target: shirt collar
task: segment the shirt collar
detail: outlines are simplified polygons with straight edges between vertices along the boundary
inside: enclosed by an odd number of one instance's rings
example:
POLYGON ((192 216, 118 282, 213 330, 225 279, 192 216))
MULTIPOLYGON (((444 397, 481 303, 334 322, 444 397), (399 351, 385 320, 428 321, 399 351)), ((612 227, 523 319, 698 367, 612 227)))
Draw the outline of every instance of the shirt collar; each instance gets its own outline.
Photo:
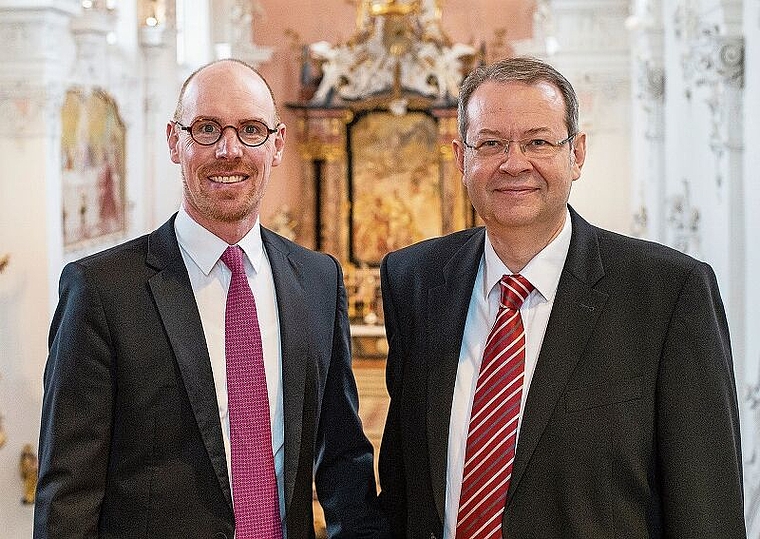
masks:
MULTIPOLYGON (((228 246, 226 242, 218 237, 191 218, 184 208, 180 207, 175 222, 175 229, 179 244, 207 277, 228 246)), ((258 217, 253 227, 238 243, 246 255, 254 270, 258 273, 262 263, 263 247, 260 222, 258 217)))
MULTIPOLYGON (((552 301, 556 293, 561 273, 569 250, 572 228, 569 210, 566 210, 566 217, 562 230, 551 242, 532 258, 520 273, 533 285, 538 293, 547 301, 552 301)), ((483 293, 486 300, 493 288, 497 286, 503 275, 512 273, 496 254, 487 232, 485 236, 483 293)))

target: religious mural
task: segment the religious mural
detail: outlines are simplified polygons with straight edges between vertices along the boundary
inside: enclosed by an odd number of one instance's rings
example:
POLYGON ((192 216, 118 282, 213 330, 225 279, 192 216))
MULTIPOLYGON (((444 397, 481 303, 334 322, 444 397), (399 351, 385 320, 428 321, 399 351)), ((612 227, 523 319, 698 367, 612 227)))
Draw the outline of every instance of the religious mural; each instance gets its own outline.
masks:
POLYGON ((69 89, 62 108, 62 136, 61 140, 62 174, 62 208, 64 248, 69 251, 120 236, 126 231, 125 154, 125 127, 115 102, 108 94, 99 90, 89 92, 79 89, 69 89))

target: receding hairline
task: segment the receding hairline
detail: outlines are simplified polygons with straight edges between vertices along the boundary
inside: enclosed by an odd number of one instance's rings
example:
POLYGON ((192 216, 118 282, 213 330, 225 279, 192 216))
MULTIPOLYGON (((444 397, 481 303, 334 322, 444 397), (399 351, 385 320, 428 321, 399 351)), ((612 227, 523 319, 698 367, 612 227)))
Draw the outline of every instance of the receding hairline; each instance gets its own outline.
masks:
POLYGON ((192 81, 197 75, 211 67, 224 63, 228 63, 237 64, 246 68, 253 72, 263 83, 267 89, 273 104, 276 126, 281 123, 277 102, 272 89, 265 77, 253 66, 241 60, 234 58, 225 58, 210 62, 198 68, 187 77, 181 87, 178 98, 173 117, 173 121, 177 122, 180 120, 184 111, 184 99, 186 91, 192 81))

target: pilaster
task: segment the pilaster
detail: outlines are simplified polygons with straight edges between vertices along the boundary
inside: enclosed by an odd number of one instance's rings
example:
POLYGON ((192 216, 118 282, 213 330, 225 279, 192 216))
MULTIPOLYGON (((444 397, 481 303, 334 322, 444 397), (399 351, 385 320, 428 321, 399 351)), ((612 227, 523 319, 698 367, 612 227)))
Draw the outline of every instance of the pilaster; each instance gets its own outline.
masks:
POLYGON ((28 443, 36 453, 42 392, 41 376, 46 356, 47 323, 29 323, 50 318, 57 293, 56 285, 63 256, 62 241, 60 170, 60 109, 65 87, 64 79, 74 60, 75 48, 69 32, 70 20, 82 10, 78 0, 43 0, 9 1, 0 1, 0 34, 3 44, 0 48, 0 115, 5 119, 5 128, 0 131, 0 237, 0 257, 9 256, 0 278, 0 407, 7 439, 0 452, 0 483, 7 486, 0 491, 0 505, 3 509, 3 535, 10 537, 30 537, 33 506, 20 503, 23 493, 19 470, 20 456, 28 443))
POLYGON ((632 228, 631 195, 628 189, 631 173, 630 113, 631 93, 630 47, 627 39, 621 39, 629 12, 627 0, 544 0, 545 13, 540 17, 545 48, 544 55, 573 85, 579 97, 581 130, 588 134, 588 159, 584 165, 582 177, 574 183, 570 201, 575 208, 605 227, 629 234, 632 228))

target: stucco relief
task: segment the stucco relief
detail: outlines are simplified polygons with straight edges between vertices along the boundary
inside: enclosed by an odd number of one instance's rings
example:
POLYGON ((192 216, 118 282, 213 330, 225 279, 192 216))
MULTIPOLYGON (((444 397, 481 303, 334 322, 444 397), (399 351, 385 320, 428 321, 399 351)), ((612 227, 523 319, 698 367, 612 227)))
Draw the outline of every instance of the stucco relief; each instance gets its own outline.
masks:
POLYGON ((725 178, 734 175, 736 163, 727 158, 728 152, 741 150, 742 90, 744 86, 744 36, 726 35, 726 23, 716 21, 713 13, 700 13, 694 0, 684 0, 675 11, 673 21, 675 34, 681 45, 680 63, 683 75, 683 90, 685 98, 698 106, 705 106, 709 124, 708 145, 714 160, 714 179, 720 197, 725 186, 725 178))
POLYGON ((701 214, 699 208, 692 205, 690 193, 690 181, 683 178, 681 191, 668 199, 667 204, 667 220, 669 227, 670 240, 668 244, 683 252, 699 258, 701 246, 700 241, 700 234, 701 214))
POLYGON ((740 88, 744 87, 744 42, 741 36, 724 36, 719 34, 718 26, 708 26, 703 28, 698 37, 691 42, 690 48, 684 56, 683 61, 684 76, 687 82, 692 82, 697 86, 721 83, 731 87, 740 88))
POLYGON ((689 54, 685 57, 683 65, 687 88, 693 85, 695 94, 701 95, 709 112, 710 125, 709 145, 716 164, 715 176, 718 187, 723 187, 725 174, 725 155, 727 151, 739 149, 740 143, 731 139, 738 137, 732 131, 740 128, 741 112, 741 98, 737 91, 744 87, 744 49, 743 38, 717 35, 717 29, 708 27, 692 42, 689 54))
POLYGON ((664 135, 664 124, 663 111, 666 87, 666 76, 664 66, 651 60, 640 60, 636 65, 637 78, 636 83, 636 98, 640 107, 646 114, 645 135, 647 139, 661 141, 664 135))
POLYGON ((663 102, 665 95, 665 87, 666 81, 664 67, 661 65, 656 65, 652 60, 644 60, 639 62, 638 66, 638 88, 640 91, 637 97, 646 103, 653 102, 660 104, 663 102))
MULTIPOLYGON (((750 534, 760 528, 760 450, 756 441, 760 438, 760 371, 750 376, 751 380, 747 382, 739 389, 740 405, 744 413, 743 418, 743 431, 749 434, 743 438, 744 444, 742 448, 743 456, 745 484, 746 488, 745 513, 747 520, 747 529, 750 534)), ((756 365, 760 365, 759 357, 756 365)))

